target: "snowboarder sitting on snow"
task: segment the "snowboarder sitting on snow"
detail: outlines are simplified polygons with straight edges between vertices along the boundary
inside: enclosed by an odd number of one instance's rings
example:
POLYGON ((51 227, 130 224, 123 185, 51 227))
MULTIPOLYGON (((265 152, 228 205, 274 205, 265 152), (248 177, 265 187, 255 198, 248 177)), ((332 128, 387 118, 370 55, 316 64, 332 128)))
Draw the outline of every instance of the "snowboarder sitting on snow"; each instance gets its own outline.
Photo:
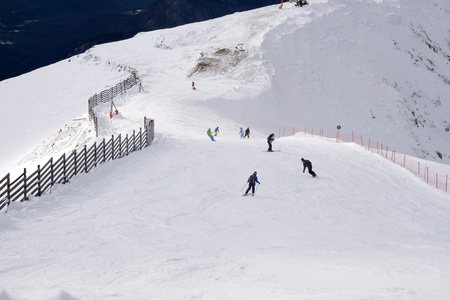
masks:
POLYGON ((217 136, 219 132, 219 127, 216 127, 215 130, 214 136, 217 136))
POLYGON ((257 173, 256 171, 249 177, 247 182, 249 183, 248 189, 246 191, 244 195, 247 195, 250 190, 251 188, 252 190, 252 196, 254 196, 255 192, 255 185, 256 183, 260 184, 257 177, 257 173))
POLYGON ((272 143, 275 139, 275 137, 274 133, 272 133, 268 136, 267 141, 267 142, 269 146, 268 151, 270 152, 274 151, 272 149, 272 143))
POLYGON ((214 141, 215 141, 213 136, 212 133, 211 129, 210 128, 207 130, 207 134, 213 142, 214 141))
POLYGON ((250 133, 250 129, 248 127, 245 131, 244 139, 246 137, 250 138, 249 137, 250 133))
POLYGON ((303 163, 303 173, 305 173, 305 169, 308 168, 309 175, 310 173, 314 179, 315 176, 316 178, 316 174, 313 170, 312 172, 312 163, 308 160, 303 159, 305 158, 301 158, 301 160, 303 163))

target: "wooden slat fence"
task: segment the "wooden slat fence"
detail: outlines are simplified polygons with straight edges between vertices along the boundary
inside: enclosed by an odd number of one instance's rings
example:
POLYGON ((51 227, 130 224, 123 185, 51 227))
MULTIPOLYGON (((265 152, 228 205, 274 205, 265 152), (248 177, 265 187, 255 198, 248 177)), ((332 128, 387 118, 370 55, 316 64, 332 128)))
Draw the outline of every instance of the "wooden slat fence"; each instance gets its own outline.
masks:
POLYGON ((65 184, 73 177, 81 173, 87 173, 95 167, 108 161, 118 159, 149 146, 154 138, 154 120, 144 117, 144 131, 141 127, 138 133, 134 131, 131 136, 126 135, 123 139, 120 133, 117 137, 112 136, 108 141, 104 140, 98 144, 94 143, 89 149, 85 144, 81 151, 73 150, 67 157, 65 153, 56 161, 52 158, 43 166, 38 165, 36 170, 28 176, 26 167, 23 173, 14 180, 11 180, 9 173, 0 180, 0 211, 6 208, 11 202, 28 200, 29 196, 35 196, 39 197, 49 191, 54 184, 65 184))
POLYGON ((92 96, 88 100, 88 108, 89 120, 93 121, 96 133, 96 137, 98 137, 98 119, 94 112, 94 107, 100 104, 109 102, 116 96, 122 94, 127 90, 131 88, 138 83, 138 79, 136 73, 132 73, 130 77, 119 83, 117 85, 92 96))

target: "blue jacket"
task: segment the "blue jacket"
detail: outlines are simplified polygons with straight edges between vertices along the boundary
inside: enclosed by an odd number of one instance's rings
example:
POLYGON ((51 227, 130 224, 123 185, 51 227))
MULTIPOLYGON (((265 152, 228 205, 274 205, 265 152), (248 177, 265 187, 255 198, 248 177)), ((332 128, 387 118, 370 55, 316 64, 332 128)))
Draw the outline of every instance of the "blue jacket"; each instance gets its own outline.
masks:
POLYGON ((252 174, 248 179, 248 182, 253 185, 255 184, 256 181, 259 185, 260 183, 258 180, 257 176, 252 174))

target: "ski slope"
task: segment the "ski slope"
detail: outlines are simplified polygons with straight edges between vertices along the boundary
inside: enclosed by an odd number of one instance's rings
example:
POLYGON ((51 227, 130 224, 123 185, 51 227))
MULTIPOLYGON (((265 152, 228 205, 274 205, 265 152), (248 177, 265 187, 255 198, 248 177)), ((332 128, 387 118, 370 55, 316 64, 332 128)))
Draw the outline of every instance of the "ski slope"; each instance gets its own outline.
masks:
POLYGON ((2 253, 9 253, 1 258, 1 285, 13 299, 64 299, 63 292, 76 299, 354 299, 369 297, 397 299, 445 299, 449 294, 450 204, 447 195, 427 185, 407 171, 353 144, 339 144, 319 139, 283 138, 274 141, 274 153, 264 152, 265 142, 261 137, 244 140, 220 135, 215 143, 208 140, 172 139, 158 139, 151 147, 123 159, 108 163, 86 175, 75 177, 70 184, 55 186, 49 195, 23 203, 14 203, 1 218, 2 253), (258 171, 260 184, 254 197, 241 197, 247 178, 254 170, 258 171), (311 159, 318 178, 302 173, 300 157, 311 159), (43 293, 42 298, 34 298, 35 293, 43 293))
POLYGON ((448 24, 448 3, 432 2, 418 13, 419 1, 315 1, 303 9, 286 2, 280 10, 278 4, 209 21, 140 34, 129 40, 96 46, 84 54, 0 83, 0 92, 7 111, 0 121, 1 132, 0 157, 0 171, 18 173, 96 139, 87 117, 87 98, 117 83, 136 71, 146 91, 140 92, 136 87, 114 100, 121 114, 109 119, 109 104, 97 107, 101 138, 138 130, 145 116, 155 119, 156 137, 152 146, 73 178, 69 184, 54 186, 45 196, 9 206, 0 216, 0 300, 135 299, 446 299, 450 294, 450 195, 428 185, 414 174, 355 144, 299 136, 278 138, 282 128, 321 128, 332 132, 338 125, 380 141, 407 155, 419 154, 435 171, 450 175, 447 155, 448 135, 443 128, 449 111, 448 87, 436 73, 449 77, 440 53, 432 57, 436 72, 426 72, 424 65, 414 65, 407 51, 414 47, 416 56, 429 54, 421 39, 412 37, 410 25, 421 26, 436 44, 444 46, 448 33, 437 24, 448 24), (241 197, 248 177, 256 170, 260 181, 255 197, 241 197), (302 173, 301 157, 311 160, 317 177, 302 173), (274 153, 267 153, 266 137, 275 132, 274 153), (215 143, 210 141, 205 132, 219 126, 220 132, 215 143), (252 129, 250 139, 239 139, 239 127, 252 129), (410 125, 411 108, 424 126, 410 125), (439 149, 444 155, 442 162, 433 151, 439 149), (421 98, 407 97, 413 89, 421 98), (198 90, 190 90, 194 80, 198 90))

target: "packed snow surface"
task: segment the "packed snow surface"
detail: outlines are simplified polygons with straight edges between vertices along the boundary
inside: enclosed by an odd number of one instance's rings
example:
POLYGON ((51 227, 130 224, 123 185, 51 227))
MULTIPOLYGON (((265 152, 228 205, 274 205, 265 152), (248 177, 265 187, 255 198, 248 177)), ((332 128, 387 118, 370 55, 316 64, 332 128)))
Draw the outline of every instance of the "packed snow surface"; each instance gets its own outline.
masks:
POLYGON ((317 0, 302 8, 286 2, 280 10, 278 4, 205 22, 140 34, 129 40, 97 46, 83 54, 21 76, 0 82, 0 89, 6 112, 0 120, 0 172, 15 174, 97 139, 87 117, 87 99, 136 72, 145 91, 137 86, 114 100, 120 113, 109 120, 109 104, 97 106, 100 139, 140 129, 144 116, 155 119, 156 137, 151 146, 126 157, 101 165, 87 174, 76 176, 68 184, 55 186, 42 197, 12 204, 0 216, 0 300, 147 299, 447 299, 450 295, 450 194, 428 185, 413 173, 353 143, 336 143, 336 139, 296 136, 280 137, 284 128, 318 128, 335 133, 337 125, 387 144, 401 153, 417 156, 440 174, 449 174, 450 138, 445 128, 449 121, 448 44, 449 3, 443 1, 382 1, 317 0), (255 196, 242 197, 249 176, 257 170, 259 182, 255 196), (303 171, 301 157, 311 160, 316 178, 303 171), (266 137, 273 132, 277 137, 273 145, 275 152, 267 153, 266 137), (221 130, 213 143, 206 134, 207 128, 221 130), (239 128, 251 128, 250 138, 240 139, 239 128), (191 90, 193 80, 197 89, 191 90))

